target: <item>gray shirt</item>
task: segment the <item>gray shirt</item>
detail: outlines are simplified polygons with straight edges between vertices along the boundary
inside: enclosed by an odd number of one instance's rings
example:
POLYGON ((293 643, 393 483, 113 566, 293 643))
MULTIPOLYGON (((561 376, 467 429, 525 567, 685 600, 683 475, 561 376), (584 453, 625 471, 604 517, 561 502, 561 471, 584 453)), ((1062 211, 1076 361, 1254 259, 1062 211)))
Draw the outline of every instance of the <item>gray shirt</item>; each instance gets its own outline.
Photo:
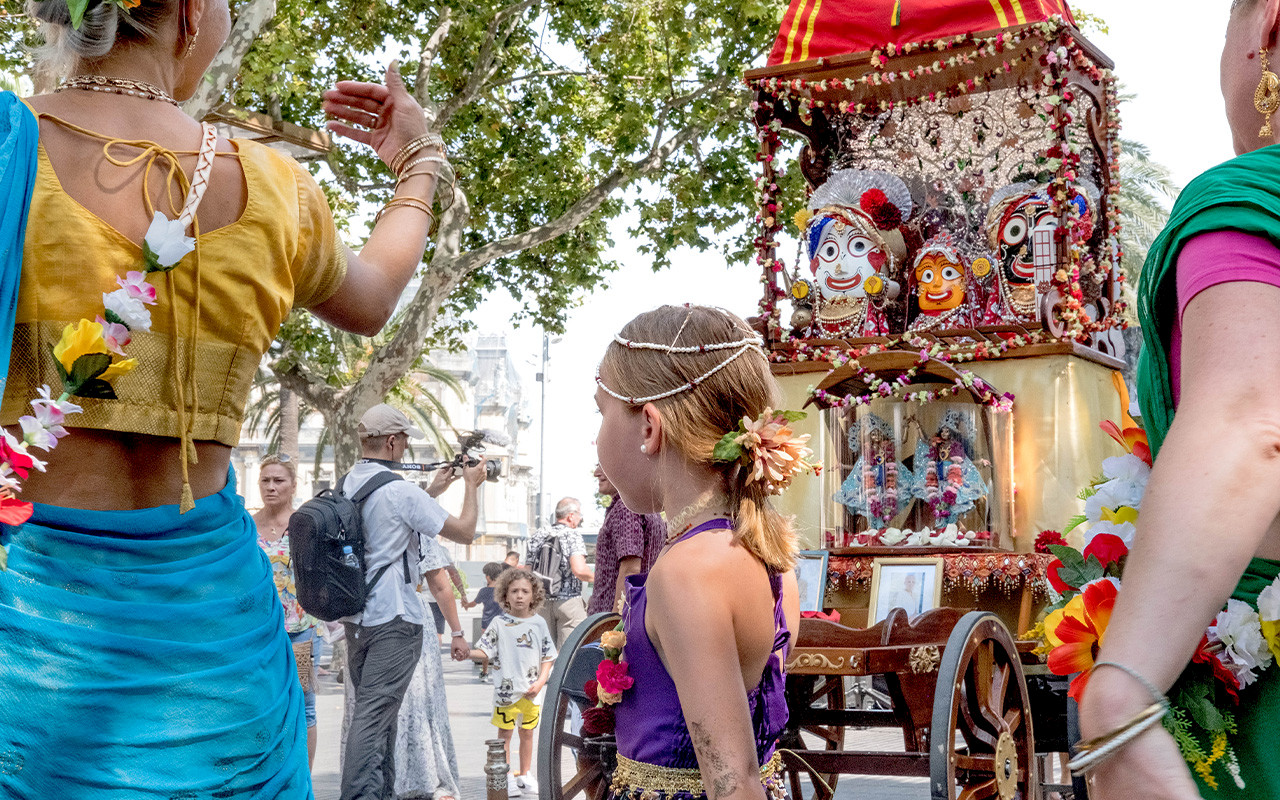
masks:
MULTIPOLYGON (((410 481, 393 481, 373 493, 364 504, 365 548, 366 575, 370 577, 385 565, 389 567, 369 592, 364 611, 342 620, 365 626, 379 625, 399 617, 410 623, 423 624, 425 617, 423 607, 416 594, 419 559, 419 537, 435 538, 450 515, 428 493, 410 481), (402 558, 408 553, 410 580, 406 583, 402 558)), ((388 468, 378 463, 364 462, 355 465, 346 479, 342 493, 351 497, 375 474, 388 468)))

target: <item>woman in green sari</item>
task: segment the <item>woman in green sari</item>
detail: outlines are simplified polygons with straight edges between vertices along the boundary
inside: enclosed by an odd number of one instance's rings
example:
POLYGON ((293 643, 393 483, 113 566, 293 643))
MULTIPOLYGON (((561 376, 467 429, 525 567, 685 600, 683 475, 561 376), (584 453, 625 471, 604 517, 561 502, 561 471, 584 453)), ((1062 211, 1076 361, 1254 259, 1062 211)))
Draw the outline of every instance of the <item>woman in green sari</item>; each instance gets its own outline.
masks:
MULTIPOLYGON (((1270 114, 1278 110, 1277 79, 1269 70, 1269 55, 1279 59, 1280 0, 1234 0, 1221 63, 1221 84, 1237 157, 1202 174, 1179 196, 1168 225, 1151 248, 1138 292, 1144 344, 1139 376, 1140 404, 1156 460, 1141 511, 1138 535, 1124 572, 1123 584, 1081 703, 1081 734, 1106 756, 1091 774, 1091 799, 1280 797, 1280 672, 1260 634, 1236 642, 1244 656, 1200 662, 1231 671, 1241 685, 1238 706, 1222 690, 1208 696, 1208 718, 1221 709, 1233 715, 1236 729, 1227 737, 1232 753, 1192 772, 1169 731, 1160 725, 1132 726, 1163 692, 1185 701, 1185 669, 1194 656, 1204 657, 1204 633, 1231 599, 1257 605, 1258 592, 1280 573, 1280 352, 1280 147, 1270 114), (1137 737, 1108 744, 1098 738, 1127 729, 1137 737)), ((1231 640, 1225 625, 1217 633, 1231 640)))

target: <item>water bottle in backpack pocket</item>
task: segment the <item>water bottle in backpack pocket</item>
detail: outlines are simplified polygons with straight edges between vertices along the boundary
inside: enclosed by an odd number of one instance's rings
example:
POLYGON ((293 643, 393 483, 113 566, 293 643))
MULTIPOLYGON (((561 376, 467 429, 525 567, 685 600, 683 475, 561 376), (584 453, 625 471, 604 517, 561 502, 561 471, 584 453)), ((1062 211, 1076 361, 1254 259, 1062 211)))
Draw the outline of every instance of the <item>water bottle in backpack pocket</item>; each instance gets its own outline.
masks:
POLYGON ((290 549, 298 602, 306 612, 324 621, 332 621, 361 612, 364 608, 370 587, 381 577, 384 567, 368 582, 364 576, 365 535, 362 514, 364 503, 373 492, 392 481, 401 479, 399 475, 386 471, 375 474, 350 499, 341 492, 346 476, 339 480, 337 488, 323 490, 296 510, 289 520, 290 549))

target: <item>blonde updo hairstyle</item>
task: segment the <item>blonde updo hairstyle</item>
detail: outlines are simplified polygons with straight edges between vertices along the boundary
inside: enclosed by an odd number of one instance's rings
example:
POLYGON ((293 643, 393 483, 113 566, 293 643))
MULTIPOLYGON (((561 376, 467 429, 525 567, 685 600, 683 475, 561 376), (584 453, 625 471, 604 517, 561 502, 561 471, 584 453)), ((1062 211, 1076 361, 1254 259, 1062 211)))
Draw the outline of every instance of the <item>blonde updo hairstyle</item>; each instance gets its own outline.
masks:
POLYGON ((70 9, 66 0, 26 0, 27 14, 38 22, 45 44, 35 51, 36 60, 58 76, 67 76, 77 60, 90 61, 104 57, 116 47, 149 42, 177 6, 170 0, 145 0, 127 12, 115 4, 104 0, 89 0, 81 26, 77 29, 72 26, 70 9))
MULTIPOLYGON (((662 446, 673 448, 690 462, 720 472, 734 522, 736 540, 771 569, 781 572, 793 570, 798 545, 790 521, 774 509, 765 485, 759 481, 747 483, 749 471, 737 462, 730 464, 711 461, 715 445, 745 417, 754 420, 767 408, 778 408, 779 392, 765 356, 752 347, 691 389, 652 402, 662 417, 662 446)), ((600 380, 611 390, 627 397, 647 397, 665 392, 702 376, 737 350, 715 350, 702 353, 676 353, 625 347, 614 341, 608 347, 600 366, 600 380)), ((663 306, 633 318, 619 333, 626 340, 676 346, 688 346, 738 341, 757 335, 742 319, 726 311, 703 306, 663 306)))

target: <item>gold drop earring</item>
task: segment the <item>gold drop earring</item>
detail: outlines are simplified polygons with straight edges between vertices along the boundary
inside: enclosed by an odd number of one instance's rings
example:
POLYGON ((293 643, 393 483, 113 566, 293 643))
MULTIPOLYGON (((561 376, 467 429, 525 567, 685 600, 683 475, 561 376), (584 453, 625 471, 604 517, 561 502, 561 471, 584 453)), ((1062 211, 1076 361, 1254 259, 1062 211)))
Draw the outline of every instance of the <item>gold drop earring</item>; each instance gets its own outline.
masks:
POLYGON ((1264 116, 1264 123, 1259 133, 1260 138, 1269 138, 1273 136, 1273 129, 1271 123, 1271 116, 1280 110, 1280 78, 1269 69, 1267 48, 1260 48, 1262 75, 1254 96, 1255 109, 1264 116))

